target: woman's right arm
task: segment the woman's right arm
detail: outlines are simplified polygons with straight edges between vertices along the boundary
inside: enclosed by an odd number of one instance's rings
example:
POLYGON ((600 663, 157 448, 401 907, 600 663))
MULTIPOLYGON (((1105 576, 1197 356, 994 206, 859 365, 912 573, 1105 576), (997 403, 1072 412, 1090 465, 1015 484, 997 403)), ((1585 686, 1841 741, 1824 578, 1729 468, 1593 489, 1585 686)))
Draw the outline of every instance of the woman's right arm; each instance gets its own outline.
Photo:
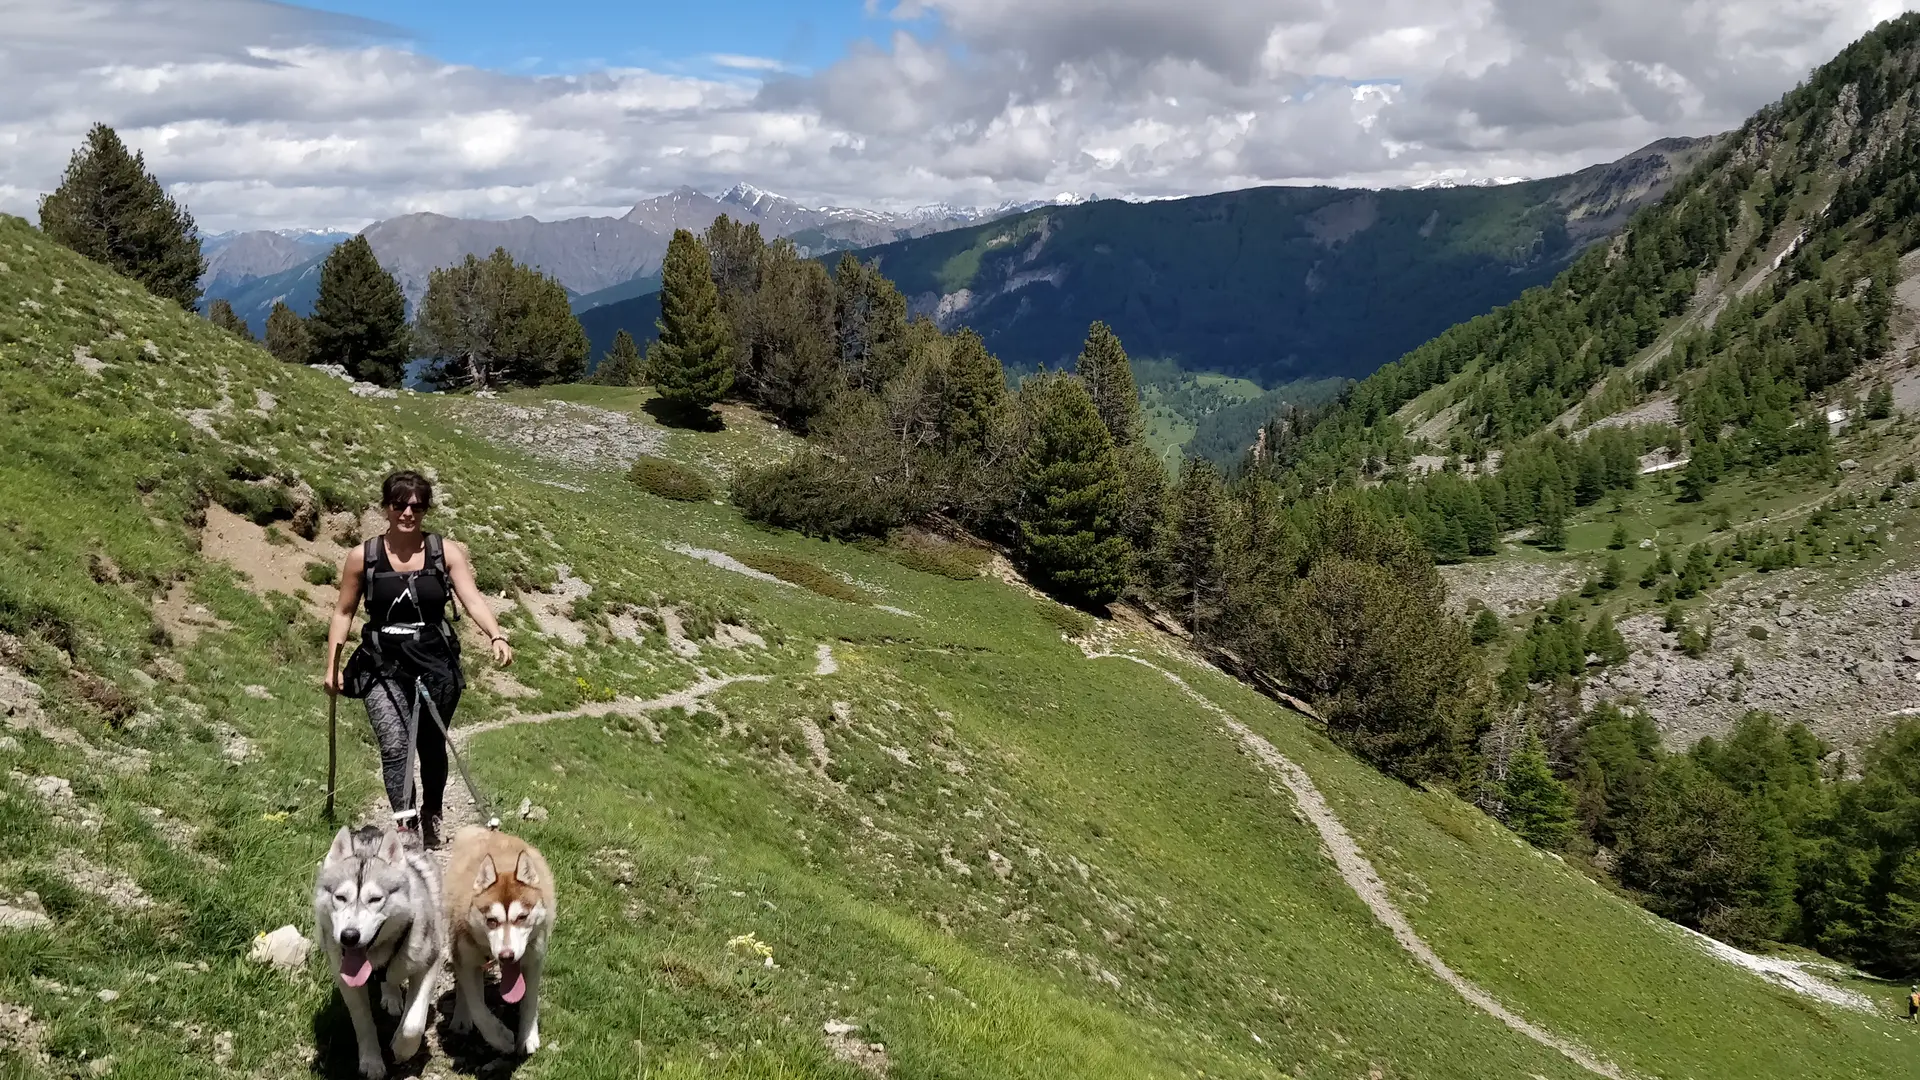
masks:
POLYGON ((338 582, 338 599, 330 622, 323 688, 330 694, 338 694, 342 688, 339 657, 350 631, 361 597, 364 562, 363 546, 357 544, 349 553, 342 567, 338 582))

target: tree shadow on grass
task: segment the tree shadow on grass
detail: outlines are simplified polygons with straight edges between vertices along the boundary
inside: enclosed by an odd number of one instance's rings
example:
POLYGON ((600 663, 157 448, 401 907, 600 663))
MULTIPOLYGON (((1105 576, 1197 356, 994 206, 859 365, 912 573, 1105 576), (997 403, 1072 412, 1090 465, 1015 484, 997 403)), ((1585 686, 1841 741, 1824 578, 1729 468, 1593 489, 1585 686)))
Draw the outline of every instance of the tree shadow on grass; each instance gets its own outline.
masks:
POLYGON ((725 429, 724 420, 716 410, 702 406, 693 406, 656 396, 642 406, 643 410, 665 427, 704 432, 717 432, 725 429))

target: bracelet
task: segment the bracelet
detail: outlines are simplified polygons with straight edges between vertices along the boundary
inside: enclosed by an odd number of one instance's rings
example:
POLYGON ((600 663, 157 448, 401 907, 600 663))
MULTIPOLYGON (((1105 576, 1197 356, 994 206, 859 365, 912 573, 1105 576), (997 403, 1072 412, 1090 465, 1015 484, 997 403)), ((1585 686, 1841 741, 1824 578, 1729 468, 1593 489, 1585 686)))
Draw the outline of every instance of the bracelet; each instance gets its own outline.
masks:
POLYGON ((507 642, 508 639, 503 635, 492 635, 490 638, 490 643, 495 642, 507 642))

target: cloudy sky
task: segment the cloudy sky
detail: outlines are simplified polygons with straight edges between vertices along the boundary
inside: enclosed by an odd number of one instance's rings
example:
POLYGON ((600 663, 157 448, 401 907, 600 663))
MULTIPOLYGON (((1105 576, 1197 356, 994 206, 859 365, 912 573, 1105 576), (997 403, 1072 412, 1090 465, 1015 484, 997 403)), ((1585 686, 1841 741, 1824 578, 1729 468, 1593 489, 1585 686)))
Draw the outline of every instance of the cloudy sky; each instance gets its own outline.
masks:
POLYGON ((686 183, 713 193, 741 180, 811 202, 900 208, 933 201, 985 204, 1071 192, 1140 197, 1201 193, 1268 183, 1409 184, 1440 177, 1546 176, 1612 158, 1661 136, 1723 131, 1777 96, 1859 34, 1920 0, 707 0, 315 0, 0 0, 0 210, 31 216, 90 122, 112 123, 207 228, 358 226, 417 210, 486 217, 618 214, 637 200, 686 183))

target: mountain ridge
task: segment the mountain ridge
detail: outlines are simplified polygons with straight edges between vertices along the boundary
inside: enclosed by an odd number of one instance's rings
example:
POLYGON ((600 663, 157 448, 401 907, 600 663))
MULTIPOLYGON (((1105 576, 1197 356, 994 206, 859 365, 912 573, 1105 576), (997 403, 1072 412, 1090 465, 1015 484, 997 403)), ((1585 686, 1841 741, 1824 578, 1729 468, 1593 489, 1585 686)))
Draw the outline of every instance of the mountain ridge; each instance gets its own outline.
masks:
MULTIPOLYGON (((1563 176, 1510 185, 1414 190, 1270 187, 1155 201, 1100 200, 1040 209, 857 251, 895 281, 914 311, 945 327, 972 326, 1012 370, 1070 362, 1090 322, 1107 321, 1140 358, 1171 359, 1187 370, 1247 377, 1266 386, 1325 376, 1363 376, 1450 325, 1488 310, 1551 278, 1564 263, 1661 193, 1676 173, 1715 145, 1716 138, 1664 138, 1619 159, 1563 176)), ((597 357, 619 329, 650 338, 658 300, 641 296, 583 314, 597 357)))
MULTIPOLYGON (((419 301, 432 270, 504 245, 517 259, 550 273, 586 307, 639 294, 658 267, 674 229, 702 231, 721 213, 760 227, 766 235, 795 237, 805 254, 817 254, 927 234, 1030 209, 1041 203, 1010 203, 990 209, 930 205, 899 212, 833 206, 811 207, 742 182, 713 197, 686 185, 640 201, 620 216, 544 220, 525 215, 504 219, 463 218, 422 211, 378 221, 363 230, 382 265, 396 276, 411 306, 419 301)), ((274 301, 283 300, 304 316, 311 307, 316 276, 306 271, 348 234, 331 231, 256 230, 212 235, 203 242, 210 261, 203 279, 207 302, 222 297, 259 333, 274 301)))

